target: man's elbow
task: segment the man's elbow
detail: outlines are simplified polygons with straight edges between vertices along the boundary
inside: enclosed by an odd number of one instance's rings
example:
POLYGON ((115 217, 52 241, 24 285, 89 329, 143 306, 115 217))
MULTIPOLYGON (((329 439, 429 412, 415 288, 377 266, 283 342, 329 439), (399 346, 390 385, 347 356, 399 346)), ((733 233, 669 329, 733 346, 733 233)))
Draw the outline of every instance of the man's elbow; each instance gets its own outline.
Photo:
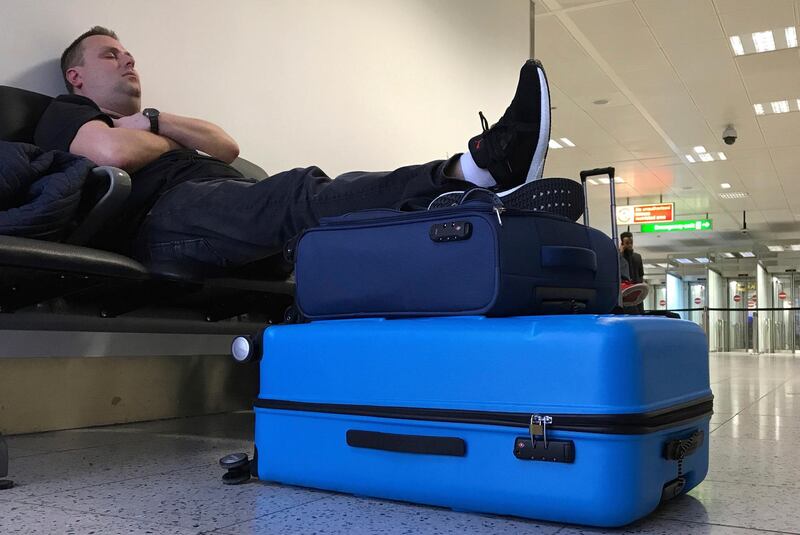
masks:
POLYGON ((238 144, 235 141, 231 140, 229 142, 225 143, 223 147, 221 147, 221 152, 218 158, 223 161, 229 164, 233 162, 239 155, 240 151, 238 144))

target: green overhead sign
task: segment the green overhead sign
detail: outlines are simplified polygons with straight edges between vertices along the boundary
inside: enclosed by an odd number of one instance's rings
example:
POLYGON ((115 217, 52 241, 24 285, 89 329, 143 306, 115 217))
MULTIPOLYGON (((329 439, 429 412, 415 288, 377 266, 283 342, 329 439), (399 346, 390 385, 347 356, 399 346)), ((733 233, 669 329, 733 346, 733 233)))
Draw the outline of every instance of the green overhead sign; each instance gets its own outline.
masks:
POLYGON ((675 221, 667 223, 659 223, 641 224, 641 233, 669 232, 682 231, 705 231, 712 230, 712 219, 699 219, 697 220, 675 221))

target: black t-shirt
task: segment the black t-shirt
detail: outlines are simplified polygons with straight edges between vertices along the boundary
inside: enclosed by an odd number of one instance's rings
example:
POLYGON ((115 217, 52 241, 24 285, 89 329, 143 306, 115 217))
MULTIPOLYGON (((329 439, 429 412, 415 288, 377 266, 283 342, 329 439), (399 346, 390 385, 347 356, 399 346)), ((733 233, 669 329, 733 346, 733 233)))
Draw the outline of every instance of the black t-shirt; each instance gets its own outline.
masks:
MULTIPOLYGON (((92 242, 109 249, 127 252, 144 218, 161 195, 184 181, 221 178, 242 178, 241 174, 228 164, 190 149, 181 149, 165 153, 131 175, 131 192, 121 213, 106 226, 106 230, 92 242)), ((93 120, 100 120, 113 127, 113 120, 90 99, 80 95, 61 95, 53 100, 44 113, 37 125, 34 137, 35 143, 44 150, 58 150, 67 151, 79 129, 86 123, 93 120)))

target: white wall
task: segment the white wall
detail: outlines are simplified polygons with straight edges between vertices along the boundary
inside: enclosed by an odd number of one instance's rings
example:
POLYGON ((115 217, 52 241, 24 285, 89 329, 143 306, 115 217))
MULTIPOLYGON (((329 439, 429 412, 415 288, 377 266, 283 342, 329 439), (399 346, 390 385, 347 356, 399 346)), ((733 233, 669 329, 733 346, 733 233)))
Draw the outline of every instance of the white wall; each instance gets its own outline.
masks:
POLYGON ((297 166, 318 165, 332 175, 355 169, 378 170, 445 157, 464 150, 467 139, 480 131, 477 112, 482 109, 492 123, 503 113, 515 89, 519 68, 529 52, 529 0, 242 0, 219 2, 208 0, 141 0, 134 2, 99 0, 0 0, 0 83, 52 94, 64 92, 57 60, 63 50, 74 38, 95 24, 111 27, 136 58, 143 85, 143 104, 172 112, 205 118, 220 124, 239 141, 243 155, 273 173, 297 166))
MULTIPOLYGON (((708 306, 711 308, 723 308, 727 307, 726 300, 725 281, 719 273, 709 268, 707 277, 708 299, 708 306)), ((724 323, 720 327, 720 322, 724 322, 728 315, 724 312, 716 311, 709 311, 709 320, 708 333, 711 351, 722 351, 724 348, 724 323)))
MULTIPOLYGON (((685 302, 685 293, 683 280, 679 277, 670 273, 667 273, 666 278, 666 291, 667 309, 671 310, 687 308, 685 302)), ((689 315, 685 312, 678 312, 682 319, 687 319, 689 315)))
MULTIPOLYGON (((757 266, 757 308, 768 308, 772 307, 771 293, 771 280, 769 275, 763 265, 759 263, 757 266)), ((771 313, 764 311, 758 312, 758 323, 757 327, 758 337, 758 345, 757 350, 759 353, 771 351, 771 313)))

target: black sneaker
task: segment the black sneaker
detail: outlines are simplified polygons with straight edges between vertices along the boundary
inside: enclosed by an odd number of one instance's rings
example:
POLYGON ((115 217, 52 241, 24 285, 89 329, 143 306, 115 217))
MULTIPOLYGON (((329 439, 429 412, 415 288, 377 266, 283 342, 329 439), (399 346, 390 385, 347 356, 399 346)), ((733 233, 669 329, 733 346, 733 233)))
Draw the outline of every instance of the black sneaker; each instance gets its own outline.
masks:
POLYGON ((488 123, 482 112, 479 111, 483 132, 469 141, 468 146, 473 159, 478 167, 488 170, 497 183, 496 190, 506 190, 542 177, 550 133, 550 101, 547 80, 541 63, 535 60, 528 60, 521 69, 517 89, 511 103, 504 114, 495 125, 489 128, 488 123))
MULTIPOLYGON (((579 183, 567 178, 545 178, 528 182, 508 190, 494 193, 504 207, 538 211, 558 214, 566 217, 573 221, 577 221, 583 214, 585 205, 583 190, 579 183)), ((469 191, 454 191, 441 194, 430 203, 428 209, 432 209, 456 206, 469 199, 472 192, 481 191, 480 187, 469 191)))

